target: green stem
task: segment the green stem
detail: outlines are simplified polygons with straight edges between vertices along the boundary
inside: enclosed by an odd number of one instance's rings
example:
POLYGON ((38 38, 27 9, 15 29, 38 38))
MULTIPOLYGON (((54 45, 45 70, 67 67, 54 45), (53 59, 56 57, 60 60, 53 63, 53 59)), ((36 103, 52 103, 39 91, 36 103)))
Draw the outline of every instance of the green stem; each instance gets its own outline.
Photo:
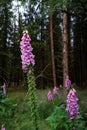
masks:
POLYGON ((74 129, 74 119, 72 119, 72 130, 74 129))
POLYGON ((36 130, 40 129, 38 127, 38 123, 37 119, 38 121, 37 109, 37 105, 35 91, 35 87, 36 85, 34 79, 34 75, 33 70, 32 68, 32 73, 31 74, 27 73, 28 89, 29 93, 29 101, 31 109, 31 114, 33 125, 35 130, 36 130))

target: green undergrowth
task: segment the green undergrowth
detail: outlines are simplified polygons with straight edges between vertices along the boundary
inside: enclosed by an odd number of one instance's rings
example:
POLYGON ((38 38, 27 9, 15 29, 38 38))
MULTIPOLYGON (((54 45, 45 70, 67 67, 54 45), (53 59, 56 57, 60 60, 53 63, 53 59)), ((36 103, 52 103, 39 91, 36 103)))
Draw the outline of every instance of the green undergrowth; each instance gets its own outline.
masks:
MULTIPOLYGON (((4 121, 6 128, 6 130, 34 130, 32 124, 31 120, 31 116, 29 102, 28 100, 29 96, 28 96, 26 91, 8 91, 8 97, 12 99, 15 105, 15 103, 17 104, 14 114, 14 116, 8 119, 8 118, 4 120, 5 122, 4 121)), ((39 119, 38 121, 40 130, 47 130, 49 129, 49 125, 47 123, 45 119, 51 114, 53 110, 53 106, 56 104, 62 104, 60 103, 64 102, 64 98, 62 90, 59 92, 59 96, 56 98, 55 99, 53 104, 51 101, 51 103, 47 100, 47 96, 48 90, 36 90, 37 98, 38 107, 39 119), (60 101, 60 97, 62 97, 61 99, 60 101)), ((79 103, 81 112, 84 114, 85 120, 87 116, 87 90, 82 90, 84 91, 80 90, 82 91, 77 91, 77 94, 79 98, 79 103)), ((0 121, 1 123, 1 118, 0 121)))

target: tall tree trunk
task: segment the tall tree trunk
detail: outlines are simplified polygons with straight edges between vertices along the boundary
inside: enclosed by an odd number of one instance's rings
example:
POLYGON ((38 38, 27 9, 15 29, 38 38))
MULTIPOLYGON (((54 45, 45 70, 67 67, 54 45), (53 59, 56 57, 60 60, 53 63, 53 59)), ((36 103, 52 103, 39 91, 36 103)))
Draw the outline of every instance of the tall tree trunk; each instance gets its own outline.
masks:
POLYGON ((63 87, 65 90, 65 83, 66 77, 68 74, 68 37, 67 24, 67 13, 64 11, 68 10, 64 7, 63 20, 63 87))
MULTIPOLYGON (((4 17, 3 24, 4 22, 3 27, 3 39, 2 37, 3 42, 2 51, 6 53, 7 49, 6 45, 7 41, 7 34, 8 20, 8 11, 6 3, 5 2, 4 9, 4 17)), ((6 64, 6 59, 7 61, 6 57, 7 58, 4 54, 2 57, 2 78, 3 76, 2 83, 4 82, 3 78, 4 79, 6 80, 7 76, 6 75, 6 70, 7 72, 6 67, 7 67, 6 64)))
POLYGON ((56 79, 56 75, 55 64, 54 51, 53 37, 53 28, 52 15, 50 15, 50 33, 51 47, 51 51, 52 63, 53 75, 54 87, 57 86, 56 79))

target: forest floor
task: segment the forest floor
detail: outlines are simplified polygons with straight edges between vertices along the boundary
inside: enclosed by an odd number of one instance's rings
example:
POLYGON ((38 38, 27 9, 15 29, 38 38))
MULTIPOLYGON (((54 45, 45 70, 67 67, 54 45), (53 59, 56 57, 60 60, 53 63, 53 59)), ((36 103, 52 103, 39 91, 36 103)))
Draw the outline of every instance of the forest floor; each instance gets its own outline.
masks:
MULTIPOLYGON (((9 128, 10 126, 10 130, 29 130, 33 130, 30 114, 30 110, 28 98, 29 98, 26 91, 22 91, 21 89, 21 91, 17 90, 18 91, 8 91, 8 97, 12 98, 13 100, 17 105, 16 111, 13 118, 12 119, 8 121, 9 126, 6 130, 9 130, 9 128)), ((44 90, 36 90, 38 106, 39 116, 39 124, 40 130, 47 130, 49 129, 49 125, 47 123, 45 119, 51 114, 53 108, 50 105, 49 101, 47 100, 47 96, 48 90, 46 89, 44 90)), ((79 90, 77 91, 77 95, 79 99, 79 103, 80 109, 81 111, 85 112, 86 116, 87 114, 87 91, 86 89, 84 90, 79 90)), ((61 91, 60 89, 59 96, 58 100, 55 101, 55 103, 60 103, 60 97, 62 97, 61 100, 61 102, 64 101, 62 89, 61 91)))

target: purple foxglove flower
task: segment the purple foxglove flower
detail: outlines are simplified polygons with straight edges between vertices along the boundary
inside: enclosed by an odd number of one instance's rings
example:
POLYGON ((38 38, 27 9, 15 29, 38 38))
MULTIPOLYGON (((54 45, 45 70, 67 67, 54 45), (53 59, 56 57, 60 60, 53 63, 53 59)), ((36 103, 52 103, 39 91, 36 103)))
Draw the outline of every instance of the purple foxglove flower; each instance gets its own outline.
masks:
POLYGON ((5 130, 5 127, 2 127, 1 130, 5 130))
POLYGON ((58 94, 58 88, 55 86, 53 90, 53 94, 56 94, 54 95, 58 94))
POLYGON ((23 35, 22 40, 20 43, 21 53, 22 64, 22 68, 23 72, 26 72, 24 73, 28 72, 28 66, 30 65, 34 66, 35 64, 35 62, 34 57, 35 57, 32 52, 33 49, 30 43, 31 40, 28 34, 28 31, 24 31, 23 35))
POLYGON ((6 83, 4 83, 3 88, 3 94, 6 95, 6 83))
POLYGON ((5 130, 4 124, 3 126, 2 124, 1 130, 5 130))
POLYGON ((68 90, 69 89, 71 85, 71 81, 67 75, 65 82, 65 86, 68 90))
POLYGON ((51 93, 50 89, 47 95, 48 100, 53 100, 52 91, 51 93))
POLYGON ((80 113, 79 114, 79 109, 78 102, 77 104, 78 99, 76 95, 76 90, 75 89, 71 89, 68 94, 67 97, 67 102, 66 100, 67 104, 66 110, 68 114, 68 118, 73 119, 75 119, 80 113))

